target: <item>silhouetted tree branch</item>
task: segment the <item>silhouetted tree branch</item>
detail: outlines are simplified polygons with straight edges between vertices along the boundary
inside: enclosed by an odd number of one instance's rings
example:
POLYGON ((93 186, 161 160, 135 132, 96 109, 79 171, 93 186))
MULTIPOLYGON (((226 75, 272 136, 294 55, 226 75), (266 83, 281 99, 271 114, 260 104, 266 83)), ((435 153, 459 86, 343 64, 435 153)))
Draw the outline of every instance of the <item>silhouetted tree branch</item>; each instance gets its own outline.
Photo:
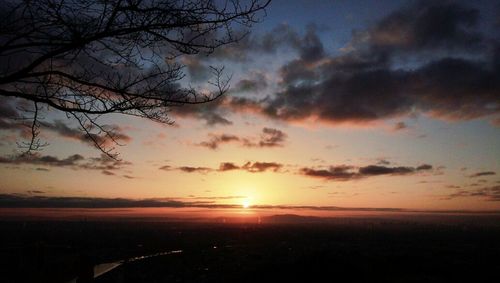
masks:
POLYGON ((117 113, 141 117, 164 123, 172 123, 167 114, 170 107, 210 102, 224 94, 229 88, 229 78, 223 77, 223 68, 213 68, 212 91, 201 93, 190 87, 183 87, 180 82, 184 78, 183 67, 175 58, 181 55, 196 54, 200 52, 210 53, 220 46, 237 41, 246 34, 234 31, 236 26, 247 28, 259 20, 259 13, 269 4, 270 0, 250 0, 246 1, 230 0, 221 1, 209 0, 53 0, 6 0, 0 6, 0 96, 23 98, 34 103, 35 109, 33 117, 31 141, 24 145, 29 151, 38 149, 41 144, 38 138, 38 112, 41 104, 66 113, 68 117, 74 118, 96 147, 108 155, 114 157, 112 150, 94 138, 96 134, 103 134, 113 140, 113 132, 98 123, 97 118, 102 114, 117 113))

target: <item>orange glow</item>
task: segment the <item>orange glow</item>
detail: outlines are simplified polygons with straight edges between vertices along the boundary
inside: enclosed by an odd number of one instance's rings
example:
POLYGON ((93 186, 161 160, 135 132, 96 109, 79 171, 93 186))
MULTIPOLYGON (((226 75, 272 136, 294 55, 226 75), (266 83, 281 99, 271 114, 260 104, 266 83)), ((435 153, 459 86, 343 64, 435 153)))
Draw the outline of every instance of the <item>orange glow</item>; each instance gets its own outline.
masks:
POLYGON ((245 209, 249 208, 251 204, 250 205, 250 200, 248 199, 244 199, 242 203, 242 207, 245 209))

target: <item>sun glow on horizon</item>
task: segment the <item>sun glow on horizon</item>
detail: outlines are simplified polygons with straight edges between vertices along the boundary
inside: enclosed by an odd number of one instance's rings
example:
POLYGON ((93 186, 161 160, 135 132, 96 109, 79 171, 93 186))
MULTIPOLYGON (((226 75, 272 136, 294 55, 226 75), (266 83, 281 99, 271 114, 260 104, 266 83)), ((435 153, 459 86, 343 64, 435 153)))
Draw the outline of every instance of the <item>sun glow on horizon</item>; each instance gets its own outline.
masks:
POLYGON ((245 209, 249 208, 251 204, 250 205, 250 200, 248 199, 244 199, 242 203, 242 207, 245 209))

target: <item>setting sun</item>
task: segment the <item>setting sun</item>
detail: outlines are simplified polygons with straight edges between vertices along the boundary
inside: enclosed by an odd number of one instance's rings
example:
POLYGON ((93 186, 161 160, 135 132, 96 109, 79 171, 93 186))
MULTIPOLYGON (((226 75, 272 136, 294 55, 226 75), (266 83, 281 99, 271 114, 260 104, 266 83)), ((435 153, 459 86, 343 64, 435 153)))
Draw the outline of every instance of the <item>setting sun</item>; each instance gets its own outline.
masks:
POLYGON ((250 207, 250 200, 248 199, 244 199, 242 203, 242 207, 246 209, 250 207))

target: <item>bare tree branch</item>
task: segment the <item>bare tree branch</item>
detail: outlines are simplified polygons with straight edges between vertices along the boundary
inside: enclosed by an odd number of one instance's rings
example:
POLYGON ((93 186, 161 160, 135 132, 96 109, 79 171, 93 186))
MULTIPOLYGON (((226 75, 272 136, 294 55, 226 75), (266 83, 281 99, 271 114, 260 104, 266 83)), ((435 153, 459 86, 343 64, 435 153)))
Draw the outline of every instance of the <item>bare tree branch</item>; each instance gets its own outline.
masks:
POLYGON ((230 77, 224 78, 223 68, 212 68, 214 77, 209 83, 214 89, 208 93, 201 93, 190 87, 181 86, 184 77, 183 66, 174 58, 200 53, 209 54, 219 47, 239 40, 248 33, 242 30, 250 27, 265 15, 265 9, 271 0, 182 0, 7 0, 0 3, 0 96, 19 98, 33 102, 34 106, 31 142, 24 144, 28 152, 37 149, 39 130, 39 103, 63 112, 79 123, 81 129, 98 149, 113 158, 112 148, 108 148, 94 135, 102 134, 114 141, 112 130, 102 128, 97 119, 100 115, 114 113, 141 117, 168 124, 173 123, 167 115, 170 108, 188 104, 198 104, 213 101, 228 92, 230 77))

